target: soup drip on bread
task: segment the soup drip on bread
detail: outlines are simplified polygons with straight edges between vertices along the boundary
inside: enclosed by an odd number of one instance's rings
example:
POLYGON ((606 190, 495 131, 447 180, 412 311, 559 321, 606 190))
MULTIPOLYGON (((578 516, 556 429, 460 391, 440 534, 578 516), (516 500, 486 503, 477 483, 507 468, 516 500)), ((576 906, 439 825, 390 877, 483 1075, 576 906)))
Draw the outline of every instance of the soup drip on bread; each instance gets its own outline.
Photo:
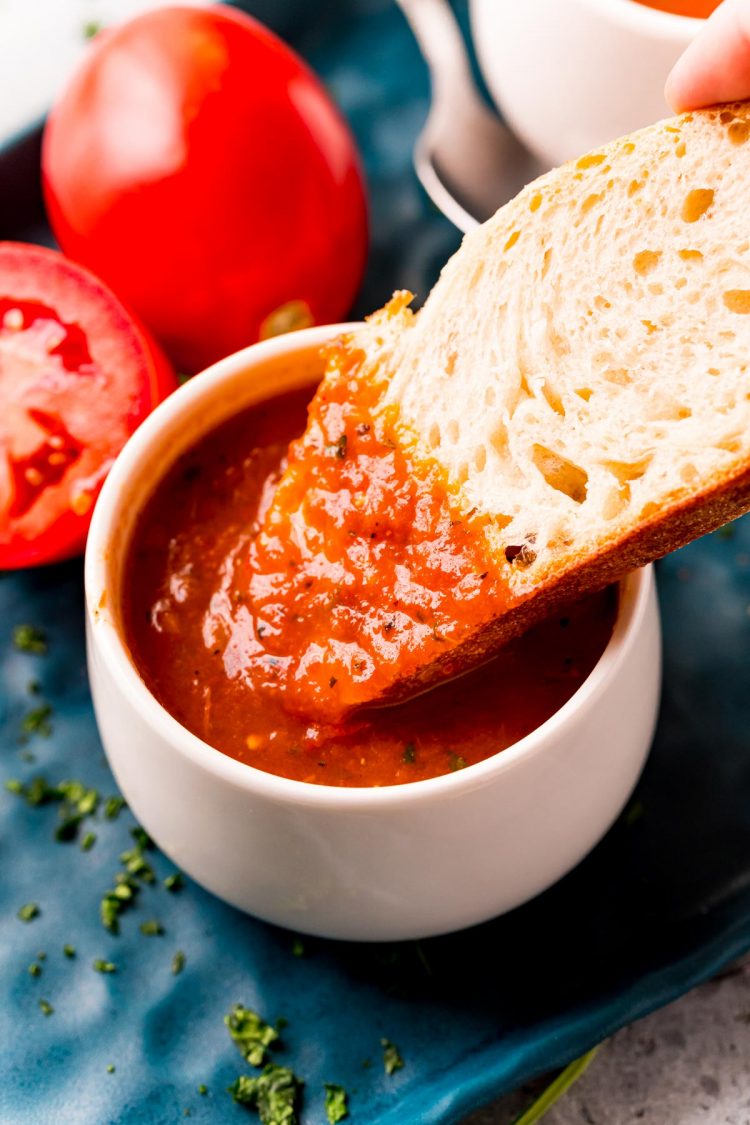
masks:
POLYGON ((383 381, 361 376, 362 355, 344 339, 328 348, 325 379, 310 406, 306 433, 291 445, 283 473, 257 533, 249 543, 245 563, 238 566, 235 577, 255 621, 254 646, 244 657, 256 666, 255 678, 267 692, 282 691, 286 708, 324 721, 337 721, 349 710, 388 692, 392 685, 457 644, 477 623, 504 611, 510 592, 484 548, 477 522, 454 510, 445 477, 437 464, 415 459, 395 408, 382 406, 383 381))

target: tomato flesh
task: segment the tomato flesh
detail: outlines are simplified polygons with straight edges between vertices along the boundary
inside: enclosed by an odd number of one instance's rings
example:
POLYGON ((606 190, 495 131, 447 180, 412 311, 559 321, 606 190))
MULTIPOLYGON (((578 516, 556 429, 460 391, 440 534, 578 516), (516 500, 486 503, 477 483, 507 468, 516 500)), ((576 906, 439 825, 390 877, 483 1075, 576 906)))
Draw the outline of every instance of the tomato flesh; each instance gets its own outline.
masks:
POLYGON ((40 498, 46 489, 59 483, 80 457, 84 447, 67 430, 60 420, 44 411, 32 408, 27 412, 30 420, 42 431, 49 435, 31 454, 20 458, 9 457, 9 462, 13 480, 14 493, 9 512, 11 520, 24 515, 40 498))
POLYGON ((95 499, 114 457, 138 424, 175 384, 174 376, 160 352, 107 289, 90 274, 65 260, 61 255, 38 247, 0 242, 0 568, 39 564, 72 555, 82 550, 95 499))

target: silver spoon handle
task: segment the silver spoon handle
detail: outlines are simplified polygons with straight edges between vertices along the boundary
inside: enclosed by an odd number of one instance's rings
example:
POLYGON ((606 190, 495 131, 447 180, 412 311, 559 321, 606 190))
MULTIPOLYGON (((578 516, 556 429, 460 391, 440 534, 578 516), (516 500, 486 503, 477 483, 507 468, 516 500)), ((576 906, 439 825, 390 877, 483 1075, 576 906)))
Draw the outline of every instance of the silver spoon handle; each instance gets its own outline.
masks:
POLYGON ((465 43, 457 20, 447 0, 396 0, 410 26, 429 68, 434 96, 447 95, 449 89, 460 89, 463 95, 471 87, 472 79, 465 43))

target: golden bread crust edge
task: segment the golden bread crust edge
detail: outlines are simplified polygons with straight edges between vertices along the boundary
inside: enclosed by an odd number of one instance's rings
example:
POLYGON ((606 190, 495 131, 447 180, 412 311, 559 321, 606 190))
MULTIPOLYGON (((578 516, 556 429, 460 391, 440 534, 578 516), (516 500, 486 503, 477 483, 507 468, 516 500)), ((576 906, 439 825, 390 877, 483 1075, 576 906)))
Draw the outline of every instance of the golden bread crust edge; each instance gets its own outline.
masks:
POLYGON ((665 511, 655 515, 623 539, 608 545, 537 588, 520 603, 501 616, 479 627, 461 643, 423 668, 416 674, 395 684, 378 702, 383 705, 393 704, 430 689, 449 678, 459 676, 491 658, 508 642, 576 601, 623 579, 628 574, 715 530, 750 510, 750 462, 737 475, 715 484, 698 495, 676 502, 665 511))

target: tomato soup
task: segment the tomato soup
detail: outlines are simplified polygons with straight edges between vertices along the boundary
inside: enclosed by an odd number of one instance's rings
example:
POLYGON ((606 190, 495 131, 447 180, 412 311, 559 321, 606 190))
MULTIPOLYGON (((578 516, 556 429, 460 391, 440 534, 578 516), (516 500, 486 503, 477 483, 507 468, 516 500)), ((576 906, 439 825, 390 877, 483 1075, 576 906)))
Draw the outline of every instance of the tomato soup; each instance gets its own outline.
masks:
POLYGON ((641 5, 683 16, 698 18, 707 18, 718 7, 721 0, 635 0, 641 5))
MULTIPOLYGON (((305 429, 308 391, 286 395, 240 414, 214 431, 183 456, 157 486, 140 517, 129 548, 123 593, 124 626, 131 654, 147 686, 168 711, 194 734, 228 755, 263 770, 297 780, 339 786, 380 786, 414 781, 461 769, 497 753, 533 730, 561 707, 588 676, 610 638, 618 602, 614 588, 590 597, 518 639, 482 668, 396 707, 356 711, 341 722, 313 723, 288 708, 263 639, 265 629, 278 629, 278 622, 257 618, 248 595, 248 559, 273 502, 276 486, 287 463, 288 442, 305 429)), ((325 632, 325 619, 317 606, 314 628, 325 632)))

